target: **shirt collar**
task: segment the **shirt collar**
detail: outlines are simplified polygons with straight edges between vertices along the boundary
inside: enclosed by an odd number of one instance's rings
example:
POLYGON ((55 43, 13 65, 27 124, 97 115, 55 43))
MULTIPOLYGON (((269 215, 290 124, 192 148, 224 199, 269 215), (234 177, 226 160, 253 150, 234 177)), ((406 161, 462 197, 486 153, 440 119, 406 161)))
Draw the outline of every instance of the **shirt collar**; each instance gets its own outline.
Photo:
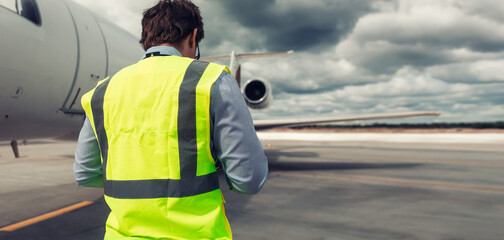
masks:
POLYGON ((158 52, 163 55, 178 56, 182 56, 179 51, 175 48, 170 46, 156 46, 149 48, 144 55, 142 59, 144 59, 150 54, 156 52, 158 52))

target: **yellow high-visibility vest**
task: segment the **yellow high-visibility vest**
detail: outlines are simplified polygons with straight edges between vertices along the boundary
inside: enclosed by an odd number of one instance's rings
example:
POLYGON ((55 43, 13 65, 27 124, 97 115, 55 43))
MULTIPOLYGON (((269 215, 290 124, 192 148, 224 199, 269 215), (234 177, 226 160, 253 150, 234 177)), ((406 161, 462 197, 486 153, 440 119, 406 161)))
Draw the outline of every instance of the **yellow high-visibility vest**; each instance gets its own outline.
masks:
POLYGON ((82 105, 92 125, 98 140, 101 152, 103 170, 105 199, 111 211, 107 221, 105 239, 232 239, 232 233, 224 211, 222 192, 219 188, 218 178, 210 147, 210 97, 211 87, 224 70, 230 72, 225 66, 177 56, 155 56, 151 56, 123 69, 113 76, 102 81, 92 90, 82 97, 82 105))

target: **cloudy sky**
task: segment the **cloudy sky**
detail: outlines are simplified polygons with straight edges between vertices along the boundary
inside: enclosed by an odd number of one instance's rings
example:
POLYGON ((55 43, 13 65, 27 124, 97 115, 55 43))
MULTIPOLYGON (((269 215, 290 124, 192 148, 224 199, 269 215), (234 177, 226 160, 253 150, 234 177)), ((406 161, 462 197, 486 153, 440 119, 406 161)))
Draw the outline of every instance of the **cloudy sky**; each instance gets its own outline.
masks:
MULTIPOLYGON (((204 20, 206 36, 201 45, 202 57, 228 54, 232 50, 239 52, 272 52, 293 50, 297 53, 293 56, 246 60, 242 62, 242 79, 260 77, 269 80, 274 89, 274 103, 269 109, 252 113, 255 118, 260 119, 299 116, 321 116, 413 111, 439 111, 443 113, 443 117, 412 120, 417 121, 455 122, 504 120, 504 2, 492 0, 337 0, 193 0, 201 9, 204 20)), ((96 13, 126 29, 136 36, 141 36, 141 12, 154 4, 156 0, 76 0, 96 13)))

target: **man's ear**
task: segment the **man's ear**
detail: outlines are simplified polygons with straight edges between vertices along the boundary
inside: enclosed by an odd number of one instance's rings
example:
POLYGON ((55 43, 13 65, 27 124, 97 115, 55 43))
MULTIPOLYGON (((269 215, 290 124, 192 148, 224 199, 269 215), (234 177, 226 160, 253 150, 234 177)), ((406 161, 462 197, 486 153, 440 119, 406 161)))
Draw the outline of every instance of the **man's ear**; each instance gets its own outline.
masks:
POLYGON ((196 27, 193 31, 192 35, 190 35, 189 43, 191 48, 196 48, 196 37, 198 29, 196 27))

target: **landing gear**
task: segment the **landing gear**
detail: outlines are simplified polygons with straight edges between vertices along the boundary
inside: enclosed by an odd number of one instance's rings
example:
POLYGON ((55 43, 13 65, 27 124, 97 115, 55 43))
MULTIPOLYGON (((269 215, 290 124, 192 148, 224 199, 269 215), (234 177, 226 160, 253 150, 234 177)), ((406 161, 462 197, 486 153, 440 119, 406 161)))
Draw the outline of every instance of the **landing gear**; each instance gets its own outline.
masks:
POLYGON ((19 152, 18 147, 17 140, 12 140, 11 142, 11 146, 15 156, 15 158, 19 158, 19 152))

